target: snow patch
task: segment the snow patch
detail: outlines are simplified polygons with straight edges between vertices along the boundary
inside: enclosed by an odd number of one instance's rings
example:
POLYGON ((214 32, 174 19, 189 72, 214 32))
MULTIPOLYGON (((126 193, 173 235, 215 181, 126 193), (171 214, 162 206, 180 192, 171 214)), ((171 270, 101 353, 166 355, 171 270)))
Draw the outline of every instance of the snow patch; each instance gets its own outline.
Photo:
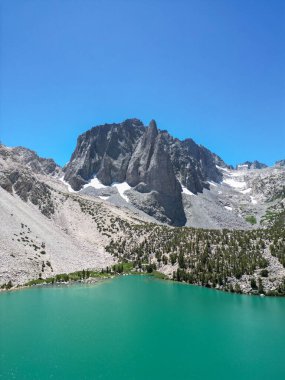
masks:
POLYGON ((208 181, 209 184, 215 187, 217 187, 217 184, 212 181, 208 181))
MULTIPOLYGON (((85 184, 83 188, 85 188, 90 186, 96 189, 101 189, 111 187, 115 187, 119 193, 122 198, 127 202, 129 202, 129 198, 123 193, 128 190, 132 188, 125 182, 121 183, 117 183, 115 182, 110 186, 103 185, 95 175, 88 184, 85 184)), ((101 199, 108 199, 108 197, 106 198, 107 197, 100 196, 101 199)))
POLYGON ((129 202, 129 198, 125 194, 124 195, 125 191, 132 189, 131 188, 127 183, 128 182, 124 182, 122 183, 114 183, 113 182, 112 187, 116 187, 121 197, 127 201, 125 202, 129 202))
POLYGON ((239 191, 243 194, 247 194, 250 193, 252 189, 250 188, 247 189, 239 191))
POLYGON ((182 193, 186 194, 187 195, 196 195, 193 193, 192 192, 182 185, 181 184, 182 188, 182 193))
POLYGON ((99 196, 99 198, 103 200, 107 200, 110 196, 99 196))
POLYGON ((258 203, 256 199, 252 196, 250 196, 252 204, 257 204, 258 203))
POLYGON ((225 208, 226 209, 230 211, 232 211, 232 207, 228 206, 224 206, 225 208))
POLYGON ((227 178, 223 180, 223 184, 224 183, 230 186, 231 187, 236 188, 234 189, 244 190, 246 186, 246 182, 242 181, 238 181, 232 178, 227 178))
POLYGON ((63 176, 60 178, 59 179, 63 184, 67 186, 68 191, 72 193, 74 193, 77 191, 73 190, 73 189, 69 183, 64 180, 64 176, 63 176))
POLYGON ((229 173, 231 171, 227 168, 224 168, 217 165, 216 166, 217 170, 218 169, 229 173))
POLYGON ((245 172, 241 170, 235 170, 237 171, 233 171, 229 173, 229 176, 234 177, 243 177, 245 174, 245 172))
POLYGON ((185 195, 190 195, 194 196, 193 195, 195 196, 195 194, 193 193, 184 186, 178 178, 177 178, 180 184, 182 189, 182 193, 187 194, 185 195))
POLYGON ((86 188, 90 186, 96 189, 100 189, 108 187, 108 186, 103 185, 98 179, 95 175, 93 178, 94 179, 91 179, 89 183, 84 185, 83 188, 86 188))
POLYGON ((239 170, 248 170, 248 166, 245 164, 241 165, 238 165, 237 168, 239 170))

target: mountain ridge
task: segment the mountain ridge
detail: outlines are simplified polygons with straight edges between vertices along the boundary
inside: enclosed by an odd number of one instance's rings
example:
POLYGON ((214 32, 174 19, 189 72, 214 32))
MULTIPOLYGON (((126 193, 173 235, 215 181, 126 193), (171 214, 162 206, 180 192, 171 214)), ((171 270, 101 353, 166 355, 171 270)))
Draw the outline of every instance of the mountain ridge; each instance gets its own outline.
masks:
MULTIPOLYGON (((128 119, 121 123, 105 124, 94 127, 79 136, 76 147, 69 162, 64 168, 64 179, 77 191, 92 192, 90 184, 94 176, 99 183, 96 189, 93 185, 92 194, 101 195, 100 183, 105 187, 111 187, 113 183, 125 183, 128 199, 135 207, 152 216, 161 222, 177 226, 190 225, 197 227, 211 227, 220 226, 225 229, 227 225, 233 228, 248 228, 248 223, 243 221, 254 213, 259 219, 259 211, 251 207, 256 201, 254 194, 247 195, 246 191, 253 192, 257 187, 255 183, 253 191, 249 186, 239 191, 240 187, 248 186, 240 178, 248 180, 250 175, 257 176, 256 169, 266 176, 271 176, 274 170, 257 161, 247 161, 238 167, 239 179, 234 177, 238 174, 231 166, 226 164, 219 156, 190 138, 182 140, 172 136, 165 130, 158 129, 154 119, 147 128, 139 119, 128 119), (195 222, 201 211, 205 213, 206 221, 209 217, 213 220, 209 223, 195 222), (238 204, 240 197, 246 205, 244 211, 238 204), (223 212, 221 205, 228 211, 237 210, 231 214, 223 212), (214 186, 221 187, 214 196, 214 186), (187 197, 192 194, 196 195, 197 199, 187 197), (153 155, 160 148, 160 154, 153 155), (248 169, 246 177, 243 169, 248 169), (164 166, 160 165, 162 161, 166 162, 164 166), (151 171, 149 165, 152 161, 151 171), (220 196, 225 193, 225 197, 220 196)), ((103 196, 113 199, 113 189, 109 193, 105 189, 103 196)), ((275 167, 282 167, 282 161, 275 167)))
POLYGON ((169 278, 223 290, 246 293, 280 295, 284 294, 285 262, 284 250, 285 200, 285 171, 282 160, 275 167, 233 169, 209 151, 197 146, 190 138, 183 143, 172 137, 165 131, 159 131, 153 121, 150 129, 141 126, 138 121, 136 131, 116 131, 116 126, 105 126, 100 135, 100 145, 97 140, 99 129, 95 134, 87 133, 97 150, 88 150, 89 142, 83 138, 78 148, 79 155, 72 164, 82 174, 90 172, 91 180, 84 180, 82 188, 75 190, 63 179, 66 172, 51 159, 43 159, 31 150, 21 147, 11 148, 0 145, 0 287, 23 285, 31 280, 42 281, 60 274, 89 269, 97 271, 121 262, 131 262, 135 271, 144 271, 146 263, 149 270, 156 269, 169 278), (192 184, 202 185, 201 192, 192 193, 185 185, 188 179, 192 184), (105 186, 96 176, 92 178, 92 171, 98 167, 101 171, 101 178, 105 178, 105 186), (225 270, 221 270, 220 259, 226 264, 225 270), (176 224, 181 225, 185 223, 186 227, 172 228, 176 224), (132 186, 125 182, 127 175, 132 186))
POLYGON ((25 163, 24 169, 19 171, 14 168, 7 173, 5 167, 0 174, 0 185, 11 192, 14 191, 25 200, 29 199, 34 204, 40 203, 46 193, 46 204, 41 205, 48 215, 52 212, 52 206, 49 201, 50 191, 44 182, 40 182, 33 174, 59 176, 70 190, 85 193, 125 207, 139 210, 160 222, 176 226, 189 226, 205 228, 250 228, 249 220, 260 226, 270 222, 272 213, 278 217, 284 206, 283 198, 284 186, 283 160, 278 161, 272 168, 257 161, 246 161, 235 169, 225 163, 220 157, 203 146, 197 144, 190 138, 182 140, 172 136, 165 130, 158 129, 154 119, 147 128, 139 119, 133 118, 119 123, 105 124, 93 127, 80 135, 77 140, 77 144, 69 162, 62 168, 51 159, 42 159, 34 151, 21 147, 0 149, 0 154, 6 162, 12 159, 15 164, 25 163), (31 176, 27 175, 28 168, 33 172, 31 176))

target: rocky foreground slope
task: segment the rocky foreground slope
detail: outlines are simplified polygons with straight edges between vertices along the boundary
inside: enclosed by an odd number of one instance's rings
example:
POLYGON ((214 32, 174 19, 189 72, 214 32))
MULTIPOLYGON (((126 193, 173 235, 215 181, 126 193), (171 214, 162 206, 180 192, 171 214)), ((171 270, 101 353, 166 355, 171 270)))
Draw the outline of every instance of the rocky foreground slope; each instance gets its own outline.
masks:
POLYGON ((100 126, 79 137, 77 147, 68 165, 63 170, 53 160, 40 158, 36 153, 22 147, 14 148, 0 146, 0 286, 21 285, 33 279, 51 277, 61 273, 68 273, 85 269, 100 270, 119 262, 132 262, 136 270, 157 270, 170 278, 225 290, 247 293, 283 294, 285 273, 284 198, 285 171, 283 161, 270 168, 257 164, 246 163, 235 169, 227 165, 217 156, 190 140, 180 141, 171 137, 167 132, 158 130, 153 121, 148 128, 135 119, 120 124, 100 126), (199 229, 187 227, 173 227, 166 224, 193 226, 199 229))

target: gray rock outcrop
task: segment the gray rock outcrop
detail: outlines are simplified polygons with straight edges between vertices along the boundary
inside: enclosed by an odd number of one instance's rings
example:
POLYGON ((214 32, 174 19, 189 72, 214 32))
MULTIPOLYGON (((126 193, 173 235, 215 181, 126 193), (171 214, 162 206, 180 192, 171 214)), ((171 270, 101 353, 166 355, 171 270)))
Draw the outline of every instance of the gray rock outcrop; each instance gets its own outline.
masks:
POLYGON ((144 134, 141 138, 130 161, 126 176, 126 182, 138 192, 144 194, 145 202, 140 202, 133 198, 132 199, 136 206, 151 215, 164 222, 175 225, 184 225, 186 221, 183 207, 181 194, 182 190, 180 185, 175 175, 169 155, 165 150, 162 135, 158 132, 156 124, 153 119, 144 134))
POLYGON ((61 172, 61 168, 51 159, 40 158, 35 152, 26 148, 20 147, 10 148, 0 144, 0 187, 12 194, 15 193, 25 202, 29 201, 38 207, 45 216, 50 217, 54 212, 54 206, 51 197, 51 193, 49 187, 45 182, 41 180, 41 177, 52 176, 58 177, 61 172))

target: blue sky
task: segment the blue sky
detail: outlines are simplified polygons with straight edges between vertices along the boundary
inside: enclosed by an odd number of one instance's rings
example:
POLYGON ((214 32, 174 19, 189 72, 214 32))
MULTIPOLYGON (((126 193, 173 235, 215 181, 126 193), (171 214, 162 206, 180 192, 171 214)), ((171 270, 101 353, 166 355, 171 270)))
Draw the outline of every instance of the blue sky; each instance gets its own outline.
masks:
POLYGON ((1 22, 0 41, 0 139, 8 146, 22 145, 35 150, 44 157, 53 157, 60 165, 68 161, 76 143, 77 136, 94 125, 107 122, 119 122, 127 118, 137 117, 147 124, 154 117, 160 129, 166 129, 177 138, 190 137, 218 154, 230 164, 257 159, 268 164, 285 157, 285 0, 171 0, 110 1, 64 0, 0 0, 1 22))

